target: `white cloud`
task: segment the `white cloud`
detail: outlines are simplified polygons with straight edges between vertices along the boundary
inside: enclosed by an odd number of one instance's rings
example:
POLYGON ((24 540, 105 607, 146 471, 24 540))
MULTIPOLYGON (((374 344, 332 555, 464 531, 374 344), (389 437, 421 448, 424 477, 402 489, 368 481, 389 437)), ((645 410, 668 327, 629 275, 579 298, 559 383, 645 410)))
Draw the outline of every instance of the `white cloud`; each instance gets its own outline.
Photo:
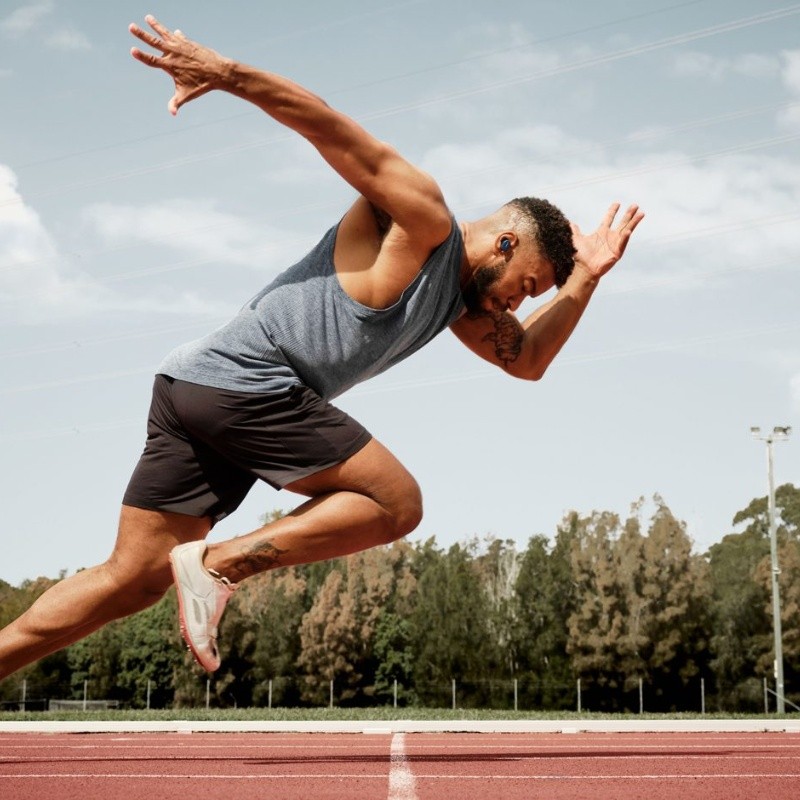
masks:
POLYGON ((794 94, 800 97, 800 50, 785 51, 781 54, 782 70, 782 78, 785 86, 794 94))
POLYGON ((141 207, 107 204, 92 205, 84 213, 84 222, 107 242, 116 244, 135 242, 155 244, 193 256, 263 271, 271 266, 281 268, 297 258, 298 242, 281 231, 217 210, 213 203, 194 200, 173 199, 141 207))
POLYGON ((55 5, 49 0, 20 7, 0 21, 0 30, 11 36, 22 36, 38 26, 41 21, 53 11, 55 5))
POLYGON ((24 203, 18 191, 16 175, 7 167, 0 164, 0 251, 4 256, 0 264, 0 274, 9 272, 13 264, 32 261, 53 256, 55 249, 37 214, 24 203))
POLYGON ((70 270, 68 256, 61 252, 36 211, 26 204, 18 189, 16 176, 7 166, 0 164, 0 251, 3 255, 0 265, 0 311, 4 324, 49 322, 86 317, 118 311, 153 312, 169 314, 207 314, 217 316, 230 313, 231 309, 227 304, 203 298, 190 291, 168 299, 148 295, 132 296, 129 290, 120 291, 100 283, 91 276, 70 270))
POLYGON ((18 192, 16 176, 6 167, 0 164, 0 251, 5 256, 0 263, 0 306, 3 310, 4 322, 25 321, 49 316, 53 311, 60 316, 70 316, 79 313, 98 300, 98 294, 103 292, 84 277, 76 276, 67 278, 59 272, 58 248, 35 210, 28 206, 18 192))
MULTIPOLYGON (((12 38, 20 38, 40 28, 42 21, 54 11, 54 3, 49 0, 20 7, 0 21, 0 31, 12 38)), ((56 49, 66 51, 86 50, 91 48, 91 44, 87 36, 78 30, 68 27, 59 26, 57 30, 46 35, 44 41, 47 46, 56 49)))
POLYGON ((637 252, 647 253, 646 272, 624 271, 614 283, 614 291, 643 290, 665 292, 684 292, 711 281, 729 280, 736 270, 766 268, 795 256, 800 249, 800 230, 795 219, 785 218, 800 207, 800 164, 796 159, 766 150, 698 160, 678 151, 635 155, 592 145, 550 126, 510 129, 472 144, 451 144, 431 149, 422 166, 438 177, 456 216, 472 220, 517 195, 545 196, 557 204, 585 230, 592 230, 611 201, 638 202, 648 215, 637 235, 637 252))
POLYGON ((780 62, 776 56, 756 53, 751 53, 733 57, 720 57, 701 52, 692 51, 677 54, 673 62, 673 71, 680 77, 704 77, 714 81, 720 81, 732 76, 757 79, 774 77, 780 74, 780 62))
POLYGON ((794 131, 800 131, 800 50, 785 51, 781 54, 782 72, 781 76, 784 85, 798 103, 792 107, 782 110, 778 116, 778 122, 782 128, 794 131))
POLYGON ((78 31, 68 29, 64 29, 48 36, 46 40, 46 44, 55 49, 67 51, 87 50, 91 48, 91 44, 88 38, 82 33, 78 31))

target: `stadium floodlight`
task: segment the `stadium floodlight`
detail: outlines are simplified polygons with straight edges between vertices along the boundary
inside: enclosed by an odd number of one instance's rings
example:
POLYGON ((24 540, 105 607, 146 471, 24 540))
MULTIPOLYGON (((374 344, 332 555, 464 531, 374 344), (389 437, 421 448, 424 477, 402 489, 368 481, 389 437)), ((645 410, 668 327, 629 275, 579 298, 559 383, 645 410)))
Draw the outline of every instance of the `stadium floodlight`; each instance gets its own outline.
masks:
POLYGON ((755 426, 750 428, 752 436, 766 443, 767 449, 768 483, 768 513, 771 559, 773 615, 774 651, 775 656, 774 667, 776 686, 776 709, 778 713, 785 713, 784 675, 783 664, 780 593, 779 580, 780 571, 778 563, 773 458, 773 442, 787 440, 792 428, 788 426, 774 426, 772 433, 761 436, 761 428, 755 426))

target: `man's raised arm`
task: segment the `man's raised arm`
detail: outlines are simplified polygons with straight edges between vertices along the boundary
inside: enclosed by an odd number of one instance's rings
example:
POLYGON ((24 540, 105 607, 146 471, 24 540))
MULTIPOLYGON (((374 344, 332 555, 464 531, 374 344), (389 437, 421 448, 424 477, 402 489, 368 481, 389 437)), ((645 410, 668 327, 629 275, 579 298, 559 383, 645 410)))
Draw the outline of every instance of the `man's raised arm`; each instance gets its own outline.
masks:
POLYGON ((161 52, 160 57, 133 47, 130 53, 141 63, 165 71, 174 81, 175 91, 167 107, 174 116, 182 105, 213 90, 221 90, 251 102, 280 123, 300 134, 312 143, 337 173, 369 201, 390 215, 396 224, 418 238, 417 245, 423 252, 445 239, 451 229, 451 219, 438 185, 431 177, 405 160, 390 146, 376 139, 352 119, 330 107, 321 98, 286 78, 237 62, 191 40, 178 30, 173 32, 149 15, 146 20, 156 34, 149 33, 133 23, 129 31, 144 43, 161 52))

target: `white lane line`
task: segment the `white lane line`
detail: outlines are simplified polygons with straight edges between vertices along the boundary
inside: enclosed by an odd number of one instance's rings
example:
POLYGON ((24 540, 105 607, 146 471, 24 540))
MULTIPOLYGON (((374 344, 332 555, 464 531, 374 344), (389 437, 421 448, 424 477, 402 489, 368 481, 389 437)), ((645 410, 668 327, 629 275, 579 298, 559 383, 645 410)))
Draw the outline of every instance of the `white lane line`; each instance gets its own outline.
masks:
POLYGON ((399 733, 392 737, 390 752, 390 767, 388 800, 416 800, 415 780, 405 752, 405 734, 399 733))

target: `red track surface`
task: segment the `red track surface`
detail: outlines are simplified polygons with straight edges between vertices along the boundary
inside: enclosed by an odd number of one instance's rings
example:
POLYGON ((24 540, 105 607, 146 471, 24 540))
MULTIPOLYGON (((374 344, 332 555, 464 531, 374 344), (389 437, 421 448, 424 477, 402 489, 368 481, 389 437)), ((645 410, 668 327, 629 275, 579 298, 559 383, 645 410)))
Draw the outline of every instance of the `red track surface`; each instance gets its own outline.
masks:
POLYGON ((440 800, 452 797, 465 800, 546 798, 552 800, 579 798, 714 800, 738 800, 746 798, 800 798, 800 735, 795 733, 547 734, 184 734, 0 734, 0 796, 3 800, 138 799, 224 800, 339 798, 350 800, 440 800))

